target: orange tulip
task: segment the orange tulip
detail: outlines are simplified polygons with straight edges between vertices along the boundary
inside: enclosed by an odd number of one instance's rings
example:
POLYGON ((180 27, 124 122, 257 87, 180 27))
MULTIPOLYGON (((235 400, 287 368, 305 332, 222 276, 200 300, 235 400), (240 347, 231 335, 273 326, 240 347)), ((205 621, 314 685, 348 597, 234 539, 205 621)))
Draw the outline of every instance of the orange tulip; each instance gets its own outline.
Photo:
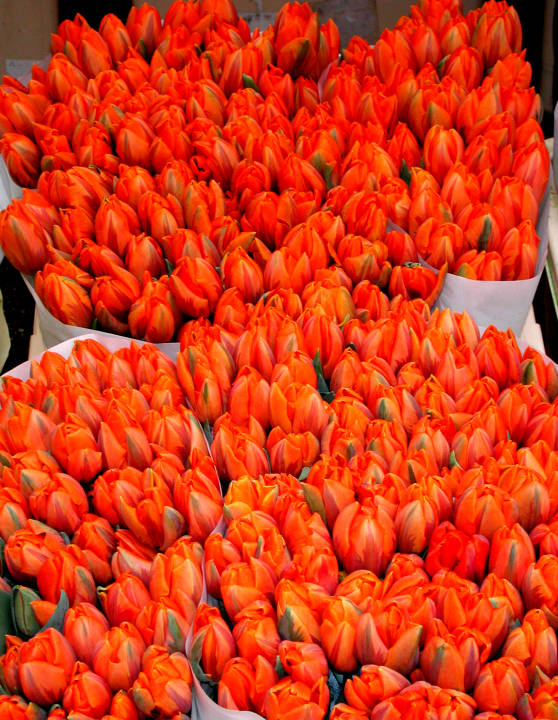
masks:
POLYGON ((521 661, 525 666, 531 687, 538 670, 549 676, 554 676, 558 663, 558 651, 555 632, 548 622, 543 611, 538 609, 528 611, 524 618, 523 624, 510 632, 502 650, 502 655, 508 657, 514 657, 521 661))
POLYGON ((552 627, 556 628, 558 624, 558 614, 556 604, 556 599, 557 595, 555 579, 553 574, 556 566, 555 557, 551 555, 543 555, 535 562, 533 561, 528 567, 523 580, 522 591, 526 608, 530 609, 537 608, 541 608, 544 612, 548 620, 552 627))
POLYGON ((143 638, 146 646, 155 645, 163 646, 169 653, 183 650, 190 630, 190 624, 183 616, 174 602, 165 596, 157 601, 149 600, 141 609, 136 618, 135 623, 143 638))
POLYGON ((244 658, 237 657, 231 659, 225 666, 218 687, 218 701, 220 706, 232 710, 254 710, 258 712, 263 712, 263 704, 268 691, 278 680, 277 674, 273 666, 263 658, 258 658, 254 665, 244 658))
POLYGON ((474 690, 474 697, 480 711, 495 711, 513 714, 522 695, 529 690, 529 683, 525 669, 520 661, 512 657, 503 657, 485 665, 478 677, 474 690))
POLYGON ((70 645, 63 635, 52 627, 38 634, 21 646, 19 656, 19 678, 22 690, 29 700, 40 705, 50 705, 61 700, 64 692, 70 680, 75 661, 75 655, 70 645))
POLYGON ((383 610, 373 613, 369 611, 361 614, 357 624, 356 651, 358 658, 363 665, 372 664, 382 664, 403 675, 409 674, 419 663, 419 643, 423 629, 421 625, 411 620, 407 612, 394 601, 385 605, 383 610))
POLYGON ((374 709, 378 703, 397 694, 411 683, 404 676, 388 667, 376 665, 364 665, 361 670, 360 675, 356 675, 345 682, 344 695, 350 707, 364 711, 374 709))
POLYGON ((64 621, 64 635, 73 649, 78 659, 90 665, 92 664, 96 645, 101 641, 105 633, 109 628, 108 620, 95 606, 84 601, 74 606, 67 611, 64 621))
POLYGON ((177 652, 170 654, 162 647, 153 644, 145 651, 141 660, 141 669, 130 690, 134 703, 140 711, 150 715, 158 713, 164 716, 173 716, 189 712, 192 702, 192 674, 188 660, 183 653, 177 652))
POLYGON ((437 125, 433 125, 428 131, 424 139, 424 160, 426 169, 430 171, 441 185, 443 183, 446 175, 453 165, 461 160, 464 152, 464 144, 462 139, 458 132, 454 129, 446 130, 443 126, 437 125))
POLYGON ((72 605, 84 602, 91 603, 95 601, 95 582, 87 566, 86 558, 78 546, 70 544, 65 549, 60 549, 44 562, 37 576, 37 585, 42 597, 49 602, 56 603, 60 600, 61 592, 63 589, 72 605))
POLYGON ((365 505, 355 502, 345 507, 338 515, 333 528, 333 539, 336 552, 346 570, 350 572, 358 569, 368 569, 378 574, 382 574, 386 567, 389 560, 395 549, 396 535, 393 521, 387 512, 379 505, 372 503, 365 505))
POLYGON ((224 668, 229 661, 236 656, 236 645, 232 633, 222 617, 218 609, 202 603, 197 611, 193 627, 193 639, 190 656, 194 664, 199 663, 205 674, 215 682, 219 682, 223 674, 224 668))
POLYGON ((67 713, 81 713, 95 717, 100 717, 109 711, 112 698, 111 689, 105 680, 93 672, 83 663, 77 662, 75 666, 69 683, 64 692, 62 700, 62 706, 67 713))
POLYGON ((520 52, 522 40, 522 32, 519 17, 514 7, 507 5, 503 6, 494 0, 484 6, 478 18, 472 34, 472 45, 480 51, 487 67, 492 67, 499 59, 504 58, 511 53, 520 52))
POLYGON ((329 703, 329 692, 325 678, 321 678, 311 687, 289 677, 285 677, 274 685, 268 692, 265 699, 265 715, 270 720, 277 720, 281 718, 285 720, 294 720, 298 717, 304 716, 312 720, 320 720, 325 716, 329 703))
POLYGON ((520 525, 517 523, 510 527, 505 526, 497 530, 493 535, 488 567, 490 571, 509 580, 517 587, 521 586, 531 563, 535 562, 535 555, 533 545, 528 535, 520 525))
POLYGON ((140 671, 141 665, 141 656, 145 649, 145 644, 138 630, 130 622, 125 622, 118 626, 108 630, 99 644, 95 648, 93 658, 93 667, 96 673, 102 677, 109 685, 112 691, 130 688, 140 671))
POLYGON ((57 551, 65 546, 64 540, 60 534, 37 520, 29 519, 21 529, 12 534, 5 546, 4 555, 6 565, 12 577, 20 582, 27 582, 36 577, 43 563, 57 551))

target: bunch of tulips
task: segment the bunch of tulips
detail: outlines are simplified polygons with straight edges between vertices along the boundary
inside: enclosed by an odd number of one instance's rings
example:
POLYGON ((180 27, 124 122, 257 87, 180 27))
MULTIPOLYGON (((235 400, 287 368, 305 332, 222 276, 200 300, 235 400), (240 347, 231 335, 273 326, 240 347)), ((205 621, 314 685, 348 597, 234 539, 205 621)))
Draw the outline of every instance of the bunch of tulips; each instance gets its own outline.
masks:
POLYGON ((11 174, 25 192, 0 215, 0 243, 8 259, 22 272, 33 274, 36 292, 48 310, 61 322, 159 342, 180 339, 181 329, 190 318, 216 318, 234 300, 252 305, 272 289, 291 289, 301 296, 310 285, 321 291, 346 287, 350 292, 363 281, 374 282, 389 295, 436 301, 447 271, 477 280, 516 280, 534 277, 540 245, 535 226, 549 171, 549 158, 537 119, 541 103, 531 84, 531 69, 521 49, 521 27, 515 9, 494 0, 463 16, 459 0, 422 0, 372 47, 356 36, 340 54, 339 32, 331 20, 322 26, 308 4, 288 3, 280 10, 272 27, 251 33, 230 0, 176 0, 163 19, 150 5, 133 8, 125 25, 109 13, 96 31, 80 16, 62 23, 51 41, 52 57, 46 70, 35 67, 27 85, 6 76, 0 86, 0 147, 11 174))
POLYGON ((422 299, 389 298, 370 282, 367 291, 368 321, 332 319, 327 296, 303 311, 294 291, 270 292, 241 328, 241 315, 233 306, 224 326, 201 319, 188 322, 175 362, 154 345, 127 344, 112 354, 95 339, 77 340, 67 360, 54 350, 31 362, 29 380, 5 376, 0 397, 0 534, 3 540, 2 633, 0 716, 9 720, 186 720, 194 694, 206 692, 224 708, 253 711, 271 720, 415 718, 554 718, 558 685, 558 369, 532 348, 521 352, 512 334, 489 327, 481 337, 468 315, 430 309, 422 299))
POLYGON ((229 710, 247 710, 272 720, 443 720, 555 720, 558 701, 558 367, 533 349, 520 349, 512 333, 490 327, 481 335, 469 315, 431 309, 447 271, 471 277, 515 279, 532 276, 539 243, 534 227, 549 168, 516 14, 505 2, 492 1, 464 17, 453 0, 424 0, 372 47, 354 37, 340 59, 337 29, 297 2, 284 6, 271 29, 251 34, 228 0, 174 1, 163 22, 148 4, 132 11, 125 26, 109 14, 96 32, 80 17, 59 27, 48 70, 35 69, 27 88, 8 78, 0 88, 0 143, 12 175, 27 189, 0 217, 0 240, 10 260, 23 272, 35 273, 35 288, 51 312, 62 321, 160 342, 177 339, 175 359, 156 347, 123 340, 113 353, 95 339, 78 340, 67 357, 51 350, 30 364, 29 378, 4 377, 0 395, 0 719, 5 720, 185 720, 212 701, 229 710), (438 272, 416 263, 420 253, 438 272))

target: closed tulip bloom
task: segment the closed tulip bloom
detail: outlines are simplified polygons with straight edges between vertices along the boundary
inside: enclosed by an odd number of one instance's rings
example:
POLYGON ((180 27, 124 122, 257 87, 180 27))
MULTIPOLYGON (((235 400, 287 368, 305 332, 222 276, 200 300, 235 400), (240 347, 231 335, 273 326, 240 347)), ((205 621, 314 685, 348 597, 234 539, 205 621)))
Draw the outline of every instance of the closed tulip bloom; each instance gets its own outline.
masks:
POLYGON ((488 664, 482 669, 475 686, 474 697, 480 710, 489 711, 495 711, 513 714, 522 695, 530 689, 526 671, 522 663, 514 657, 503 657, 488 664))
POLYGON ((434 125, 428 131, 424 140, 424 154, 425 166, 436 178, 442 184, 447 173, 453 165, 461 160, 464 150, 464 144, 462 138, 456 130, 452 129, 448 130, 438 125, 434 125))
POLYGON ((105 680, 93 672, 84 663, 76 662, 73 673, 62 699, 62 706, 67 713, 81 714, 95 718, 99 718, 108 713, 112 698, 112 692, 105 680))
POLYGON ((195 663, 199 663, 206 675, 216 682, 220 680, 226 665, 236 654, 236 645, 233 635, 218 609, 202 603, 197 611, 193 626, 193 641, 190 656, 195 663))
POLYGON ((523 580, 522 592, 527 609, 537 608, 541 608, 544 612, 550 624, 555 628, 558 626, 558 615, 556 601, 557 595, 555 577, 556 558, 552 555, 542 555, 539 559, 528 567, 523 580))
POLYGON ((386 511, 380 506, 371 503, 366 505, 354 502, 342 510, 337 517, 333 530, 333 538, 336 551, 345 567, 349 572, 359 569, 368 569, 378 574, 382 574, 395 548, 396 534, 393 521, 386 511))
POLYGON ((46 307, 57 319, 66 324, 81 327, 90 327, 93 317, 93 307, 88 292, 74 280, 58 274, 52 273, 46 276, 42 284, 41 298, 46 307))
POLYGON ((533 545, 528 535, 522 527, 517 523, 510 527, 505 526, 496 531, 493 536, 489 561, 489 570, 504 578, 508 579, 517 587, 521 587, 530 564, 535 561, 535 555, 533 545))
POLYGON ((40 174, 40 166, 41 152, 33 140, 24 135, 13 132, 5 132, 0 140, 0 148, 11 177, 16 182, 23 187, 35 187, 40 174))
POLYGON ((64 635, 72 647, 78 659, 92 666, 96 646, 101 642, 109 627, 108 620, 95 606, 86 602, 75 605, 67 611, 64 621, 64 635))
POLYGON ((40 705, 50 705, 61 700, 64 692, 70 680, 75 661, 75 655, 70 645, 61 633, 53 628, 49 628, 35 636, 21 647, 19 661, 19 678, 23 692, 28 699, 40 705))
POLYGON ((112 628, 106 632, 101 642, 96 646, 93 657, 93 668, 109 685, 113 692, 122 689, 129 689, 139 674, 141 667, 141 658, 145 648, 145 644, 138 630, 130 622, 124 622, 120 626, 112 628))
POLYGON ((538 668, 548 676, 554 676, 558 663, 558 652, 555 632, 548 622, 543 611, 539 609, 533 609, 526 614, 521 626, 514 629, 509 635, 502 650, 503 656, 515 657, 525 665, 531 686, 538 668))
POLYGON ((302 714, 312 720, 323 720, 329 704, 329 692, 325 678, 320 678, 311 688, 303 683, 293 680, 289 677, 285 677, 270 689, 265 700, 265 709, 266 717, 270 720, 294 720, 302 714))
POLYGON ((44 562, 37 576, 37 585, 42 596, 45 600, 56 603, 60 600, 61 590, 65 591, 71 605, 87 601, 91 603, 95 601, 95 582, 92 575, 87 566, 87 562, 84 553, 78 546, 70 544, 63 549, 58 550, 53 556, 44 562))
POLYGON ((11 635, 6 635, 6 641, 5 652, 0 658, 0 674, 3 679, 3 685, 8 692, 15 695, 21 694, 21 690, 18 671, 19 663, 19 651, 24 642, 21 638, 11 635))
POLYGON ((58 532, 37 520, 29 519, 22 528, 14 533, 9 539, 4 550, 4 558, 8 569, 12 577, 21 583, 36 578, 39 571, 46 559, 53 556, 57 550, 65 546, 63 538, 58 532))
POLYGON ((399 693, 405 687, 409 686, 409 681, 399 673, 385 666, 371 665, 364 665, 359 675, 354 676, 346 682, 344 691, 346 700, 351 707, 361 710, 371 710, 380 702, 399 693))
POLYGON ((124 621, 135 622, 140 611, 151 598, 146 587, 140 579, 129 572, 120 574, 115 582, 106 587, 99 590, 99 598, 105 614, 114 627, 124 621))
POLYGON ((522 33, 520 21, 517 12, 514 7, 504 6, 497 2, 493 1, 483 8, 478 17, 477 22, 472 34, 472 45, 482 53, 486 66, 491 67, 500 59, 505 57, 509 54, 519 52, 521 48, 522 38, 522 33))
POLYGON ((143 712, 147 714, 159 713, 164 716, 171 716, 189 712, 192 702, 192 675, 189 663, 184 654, 177 652, 169 654, 163 647, 152 645, 145 652, 141 660, 141 671, 135 680, 131 688, 131 694, 135 705, 143 712))
POLYGON ((302 682, 311 688, 320 677, 326 677, 328 673, 328 665, 326 657, 321 647, 313 643, 307 643, 285 640, 280 643, 278 651, 281 664, 286 672, 296 681, 302 682))
POLYGON ((362 664, 385 665, 401 674, 408 675, 419 663, 419 644, 423 630, 421 625, 411 620, 407 612, 394 602, 386 603, 384 610, 373 613, 368 611, 361 614, 357 624, 356 647, 357 656, 362 664))
POLYGON ((249 558, 248 562, 242 562, 234 563, 225 568, 221 576, 221 591, 226 610, 230 618, 234 620, 243 609, 252 603, 259 600, 272 599, 277 581, 276 572, 265 562, 255 558, 249 558))

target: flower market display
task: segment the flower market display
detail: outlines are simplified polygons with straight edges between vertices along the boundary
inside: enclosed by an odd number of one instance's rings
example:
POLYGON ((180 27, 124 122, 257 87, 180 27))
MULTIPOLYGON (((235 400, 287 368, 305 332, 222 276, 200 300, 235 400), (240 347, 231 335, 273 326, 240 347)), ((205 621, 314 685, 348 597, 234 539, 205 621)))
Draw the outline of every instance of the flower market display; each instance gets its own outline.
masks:
POLYGON ((355 37, 339 55, 339 34, 332 20, 321 26, 308 5, 286 4, 271 28, 251 33, 228 0, 178 0, 163 19, 149 4, 132 9, 126 24, 107 14, 96 32, 80 17, 60 24, 47 70, 36 67, 27 86, 7 77, 0 88, 0 146, 11 174, 26 190, 0 216, 0 242, 10 262, 33 277, 36 293, 62 323, 115 333, 101 340, 90 335, 59 345, 2 378, 0 403, 0 720, 205 720, 255 718, 274 720, 497 720, 556 720, 558 700, 558 366, 536 351, 519 345, 512 331, 490 326, 482 334, 469 314, 433 307, 448 275, 506 283, 533 278, 541 243, 535 228, 549 173, 549 160, 538 121, 539 103, 521 47, 521 28, 513 7, 493 0, 464 16, 457 0, 423 0, 372 46, 355 37))
MULTIPOLYGON (((285 4, 272 27, 251 33, 229 0, 177 0, 163 19, 148 4, 132 10, 125 26, 114 15, 106 15, 97 32, 81 17, 62 23, 52 39, 52 58, 45 70, 35 66, 28 85, 8 77, 0 87, 0 146, 11 175, 27 190, 0 217, 0 244, 14 267, 33 276, 36 293, 50 313, 65 324, 98 329, 159 343, 179 338, 182 327, 191 317, 216 317, 227 311, 231 294, 242 303, 255 303, 264 292, 284 287, 300 294, 311 285, 319 293, 340 285, 350 290, 363 281, 374 282, 390 296, 437 298, 446 273, 473 280, 522 282, 535 276, 541 248, 535 225, 549 174, 549 159, 538 120, 541 101, 531 85, 531 68, 521 49, 521 28, 515 9, 494 0, 463 17, 458 0, 425 0, 380 37, 374 48, 355 36, 339 56, 339 32, 331 20, 323 26, 307 5, 285 4), (431 268, 416 263, 420 256, 431 268)), ((532 297, 516 313, 527 311, 532 297)))

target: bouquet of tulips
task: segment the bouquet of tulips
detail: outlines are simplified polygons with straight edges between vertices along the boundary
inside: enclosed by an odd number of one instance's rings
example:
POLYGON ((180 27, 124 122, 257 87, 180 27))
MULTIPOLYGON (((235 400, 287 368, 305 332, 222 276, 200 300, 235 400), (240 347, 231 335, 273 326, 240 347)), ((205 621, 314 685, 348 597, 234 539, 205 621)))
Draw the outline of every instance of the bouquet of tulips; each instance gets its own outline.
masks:
POLYGON ((0 398, 0 533, 2 537, 0 715, 8 720, 186 719, 195 695, 198 718, 214 718, 216 709, 252 711, 272 720, 407 717, 411 711, 433 718, 552 718, 558 673, 558 530, 558 444, 555 419, 558 400, 558 369, 534 350, 520 351, 512 334, 490 328, 481 336, 468 315, 430 309, 422 299, 389 298, 370 282, 367 295, 370 318, 339 323, 328 314, 326 299, 301 312, 293 292, 270 293, 235 332, 233 311, 226 326, 190 320, 175 361, 153 346, 120 341, 111 349, 88 338, 57 347, 4 380, 0 398))
MULTIPOLYGON (((181 329, 190 318, 216 318, 231 300, 253 305, 269 290, 288 289, 301 296, 310 285, 326 293, 334 286, 353 290, 362 280, 375 283, 391 297, 424 298, 432 305, 441 291, 446 271, 470 279, 520 281, 535 277, 528 287, 533 294, 545 254, 535 225, 549 174, 549 159, 537 119, 541 104, 531 84, 531 69, 521 49, 521 29, 515 9, 494 0, 463 16, 459 0, 422 0, 372 47, 356 36, 340 54, 339 31, 331 20, 322 26, 307 4, 286 3, 268 29, 251 33, 230 0, 176 0, 163 19, 149 4, 132 9, 126 24, 107 14, 97 32, 80 16, 62 23, 51 41, 52 57, 46 70, 35 67, 27 86, 7 76, 0 87, 0 147, 12 176, 27 189, 0 217, 0 244, 15 268, 34 275, 34 289, 47 310, 62 323, 161 342, 180 339, 181 329)), ((519 316, 532 301, 522 297, 519 316)))
POLYGON ((96 32, 80 17, 60 25, 47 71, 36 69, 26 87, 7 77, 0 89, 0 143, 12 174, 27 188, 0 217, 0 240, 11 262, 34 277, 35 291, 61 321, 175 345, 167 350, 115 337, 59 346, 3 380, 0 396, 0 716, 4 720, 211 720, 244 710, 272 720, 554 719, 558 692, 558 368, 534 349, 520 349, 513 333, 490 327, 481 334, 469 314, 432 308, 448 271, 502 264, 516 278, 531 275, 540 242, 534 226, 549 170, 515 10, 494 0, 465 17, 455 0, 423 0, 372 48, 355 37, 338 59, 339 39, 333 22, 321 26, 308 5, 285 4, 272 28, 251 34, 228 0, 174 1, 164 20, 148 4, 132 11, 125 26, 109 14, 96 32), (438 272, 417 262, 420 253, 438 272))

